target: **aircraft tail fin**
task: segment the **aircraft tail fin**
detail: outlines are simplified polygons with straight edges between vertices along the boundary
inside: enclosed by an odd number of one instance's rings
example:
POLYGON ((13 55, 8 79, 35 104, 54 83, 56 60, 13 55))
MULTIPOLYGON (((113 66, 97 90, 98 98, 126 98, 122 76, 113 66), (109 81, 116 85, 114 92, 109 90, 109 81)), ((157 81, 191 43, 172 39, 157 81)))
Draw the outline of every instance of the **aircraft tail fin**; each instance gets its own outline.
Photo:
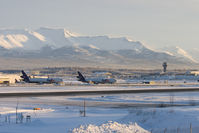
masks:
POLYGON ((28 82, 30 81, 29 77, 27 75, 24 71, 25 70, 20 71, 22 72, 22 74, 21 78, 23 78, 23 81, 28 82))
POLYGON ((78 81, 86 82, 85 78, 78 70, 77 74, 78 72, 78 77, 77 75, 78 81))

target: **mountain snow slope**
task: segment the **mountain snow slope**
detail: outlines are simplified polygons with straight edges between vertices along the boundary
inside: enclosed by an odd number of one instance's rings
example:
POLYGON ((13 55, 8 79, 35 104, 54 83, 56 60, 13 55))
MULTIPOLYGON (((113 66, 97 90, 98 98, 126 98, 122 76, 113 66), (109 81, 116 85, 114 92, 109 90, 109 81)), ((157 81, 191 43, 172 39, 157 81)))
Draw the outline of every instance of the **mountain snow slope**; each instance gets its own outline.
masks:
POLYGON ((65 46, 70 46, 74 45, 83 46, 89 46, 93 48, 107 50, 131 49, 138 51, 144 47, 141 42, 128 40, 128 39, 123 37, 121 38, 111 38, 107 36, 96 36, 92 37, 88 36, 78 36, 70 32, 65 29, 57 29, 45 28, 41 28, 39 29, 34 31, 30 30, 27 29, 23 30, 8 29, 0 30, 0 46, 7 49, 20 48, 22 48, 26 50, 38 50, 45 46, 49 45, 50 46, 54 48, 59 48, 65 46))
POLYGON ((191 55, 198 63, 199 61, 199 48, 191 48, 186 51, 190 54, 188 55, 191 55))
POLYGON ((162 51, 173 56, 185 58, 190 60, 195 63, 199 62, 195 60, 189 53, 178 46, 173 46, 171 47, 166 47, 159 49, 162 51))
POLYGON ((45 64, 45 60, 53 60, 52 64, 58 61, 63 62, 73 62, 73 64, 81 64, 100 66, 118 66, 141 67, 156 66, 161 67, 162 62, 166 61, 170 64, 177 65, 190 65, 190 63, 197 63, 194 59, 183 50, 178 47, 169 52, 165 50, 162 52, 155 51, 148 48, 139 41, 133 41, 128 39, 124 37, 113 38, 108 36, 80 36, 69 31, 65 29, 40 28, 36 30, 22 29, 4 29, 0 30, 0 58, 16 58, 32 60, 40 60, 44 61, 44 62, 37 64, 45 64))
POLYGON ((46 42, 45 37, 38 33, 30 30, 24 29, 25 30, 21 30, 15 29, 17 30, 11 29, 2 29, 4 30, 0 30, 0 46, 6 49, 22 48, 28 50, 32 50, 39 49, 44 46, 45 42, 46 42))

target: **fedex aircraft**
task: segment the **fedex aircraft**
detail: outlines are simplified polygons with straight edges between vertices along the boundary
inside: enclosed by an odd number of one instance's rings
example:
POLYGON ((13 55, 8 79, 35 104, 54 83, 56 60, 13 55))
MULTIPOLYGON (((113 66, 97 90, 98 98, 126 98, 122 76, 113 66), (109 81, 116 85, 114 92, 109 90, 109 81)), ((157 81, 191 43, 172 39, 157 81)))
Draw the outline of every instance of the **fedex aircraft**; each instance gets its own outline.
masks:
POLYGON ((62 82, 64 81, 60 78, 30 78, 30 76, 28 76, 22 69, 22 76, 21 77, 23 80, 24 81, 28 83, 32 83, 47 84, 56 83, 57 84, 62 82))
POLYGON ((116 80, 112 78, 104 78, 100 77, 94 78, 85 78, 78 70, 77 74, 78 72, 78 77, 77 75, 78 81, 79 81, 87 83, 92 83, 97 84, 101 83, 102 84, 106 84, 107 83, 112 84, 116 82, 116 80))

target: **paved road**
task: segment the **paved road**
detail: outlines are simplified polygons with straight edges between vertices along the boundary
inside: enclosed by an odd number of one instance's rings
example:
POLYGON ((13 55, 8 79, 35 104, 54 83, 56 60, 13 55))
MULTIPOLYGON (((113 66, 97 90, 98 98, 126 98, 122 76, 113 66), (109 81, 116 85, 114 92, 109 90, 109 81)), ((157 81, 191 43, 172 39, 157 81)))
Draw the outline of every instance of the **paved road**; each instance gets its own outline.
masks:
POLYGON ((118 94, 141 93, 156 93, 173 92, 188 92, 199 91, 199 87, 191 87, 187 88, 183 87, 176 87, 174 88, 163 88, 159 89, 157 88, 153 89, 155 88, 148 89, 150 88, 144 89, 139 89, 117 90, 118 89, 114 90, 88 90, 66 91, 54 91, 48 92, 50 91, 30 92, 18 92, 0 93, 0 98, 5 97, 32 97, 49 96, 73 96, 90 95, 96 95, 113 94, 118 94))

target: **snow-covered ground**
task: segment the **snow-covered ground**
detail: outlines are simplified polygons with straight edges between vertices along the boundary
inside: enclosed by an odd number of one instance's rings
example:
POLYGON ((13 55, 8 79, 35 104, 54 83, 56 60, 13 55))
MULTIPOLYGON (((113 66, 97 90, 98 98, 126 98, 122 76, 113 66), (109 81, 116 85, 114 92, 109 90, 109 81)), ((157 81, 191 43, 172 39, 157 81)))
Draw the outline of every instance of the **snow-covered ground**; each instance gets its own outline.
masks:
MULTIPOLYGON (((57 132, 62 133, 68 132, 73 130, 73 128, 77 128, 81 125, 93 124, 94 125, 100 125, 109 121, 110 120, 116 121, 116 120, 121 118, 124 117, 127 112, 126 110, 119 110, 121 109, 116 110, 101 108, 86 108, 86 117, 85 117, 80 113, 83 109, 83 107, 71 106, 61 106, 51 105, 29 104, 25 104, 19 103, 18 110, 19 115, 23 111, 24 119, 23 123, 16 124, 15 113, 16 108, 15 108, 14 104, 9 106, 11 106, 12 107, 1 108, 4 110, 0 118, 0 132, 4 132, 25 133, 29 132, 31 133, 36 132, 49 133, 53 133, 57 132), (26 118, 27 114, 31 116, 31 122, 26 122, 25 118, 26 118), (11 120, 11 122, 5 122, 5 120, 6 116, 10 116, 11 120), (43 109, 41 110, 34 110, 32 109, 36 107, 39 107, 43 109)), ((4 105, 6 104, 2 105, 0 106, 6 106, 4 105)))
MULTIPOLYGON (((193 128, 193 133, 197 133, 199 122, 199 92, 182 92, 180 93, 155 93, 129 94, 105 95, 83 96, 66 96, 48 97, 8 98, 1 98, 0 101, 0 133, 31 133, 36 132, 49 133, 60 132, 58 133, 75 132, 81 132, 85 133, 90 132, 103 132, 134 133, 134 128, 139 133, 144 133, 152 130, 154 132, 163 132, 166 127, 169 132, 170 129, 182 131, 183 130, 188 132, 191 123, 193 128), (131 104, 153 104, 160 105, 156 107, 144 106, 141 107, 131 106, 131 104), (19 120, 17 125, 16 123, 16 106, 18 115, 23 115, 23 124, 19 120), (31 122, 26 122, 26 117, 27 115, 31 116, 31 122), (170 104, 176 106, 165 107, 164 104, 170 104), (85 118, 84 115, 84 100, 86 105, 85 112, 85 118), (41 110, 34 110, 34 108, 38 108, 41 110)), ((35 91, 33 87, 29 88, 29 91, 35 91)), ((14 90, 12 87, 6 87, 7 89, 14 90)), ((19 89, 23 90, 26 88, 15 88, 15 90, 19 89)), ((36 87, 36 90, 43 89, 36 87)), ((50 89, 54 90, 57 88, 49 88, 50 89)))

